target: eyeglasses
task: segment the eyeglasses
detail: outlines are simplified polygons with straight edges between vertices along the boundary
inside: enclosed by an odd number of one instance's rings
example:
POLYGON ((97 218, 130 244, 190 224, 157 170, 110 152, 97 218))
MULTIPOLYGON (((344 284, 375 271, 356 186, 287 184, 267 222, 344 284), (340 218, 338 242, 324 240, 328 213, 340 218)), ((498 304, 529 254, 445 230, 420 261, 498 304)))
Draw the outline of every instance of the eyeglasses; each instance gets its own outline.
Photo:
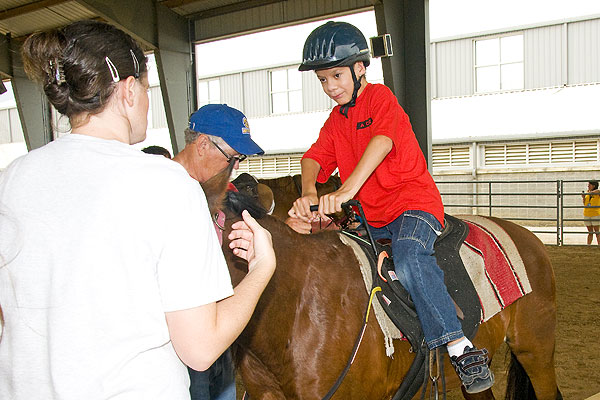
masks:
POLYGON ((228 155, 226 152, 213 141, 211 139, 211 143, 227 158, 227 162, 230 163, 233 161, 237 161, 241 163, 243 161, 247 158, 247 155, 243 154, 241 154, 233 156, 228 155))

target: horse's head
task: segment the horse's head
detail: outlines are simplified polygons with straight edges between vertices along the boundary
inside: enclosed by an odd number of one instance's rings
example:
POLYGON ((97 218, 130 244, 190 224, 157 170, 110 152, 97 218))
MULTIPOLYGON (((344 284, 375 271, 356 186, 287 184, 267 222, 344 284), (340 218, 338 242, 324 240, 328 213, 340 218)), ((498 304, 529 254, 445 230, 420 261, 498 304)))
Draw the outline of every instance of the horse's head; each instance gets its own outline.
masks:
POLYGON ((230 177, 233 169, 233 162, 229 166, 205 182, 201 184, 206 196, 211 215, 215 215, 219 211, 223 211, 228 219, 239 219, 243 210, 246 209, 254 218, 258 219, 262 218, 266 215, 266 211, 258 201, 245 193, 232 191, 228 190, 230 177))

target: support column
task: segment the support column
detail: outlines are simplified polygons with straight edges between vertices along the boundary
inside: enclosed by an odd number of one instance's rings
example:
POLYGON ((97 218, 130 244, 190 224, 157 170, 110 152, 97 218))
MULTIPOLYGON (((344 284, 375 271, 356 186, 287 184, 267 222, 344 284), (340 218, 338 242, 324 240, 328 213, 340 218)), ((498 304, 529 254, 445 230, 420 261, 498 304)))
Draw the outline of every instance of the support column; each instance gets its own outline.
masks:
POLYGON ((382 59, 384 82, 395 94, 400 104, 407 113, 420 146, 431 170, 431 126, 430 103, 429 38, 429 17, 428 12, 429 0, 382 0, 375 5, 375 11, 378 35, 388 33, 392 36, 393 56, 382 59))
POLYGON ((195 77, 196 78, 193 45, 191 41, 191 26, 185 18, 176 15, 170 10, 159 4, 157 8, 157 23, 158 45, 155 55, 168 127, 174 154, 175 155, 185 147, 184 132, 188 125, 189 115, 196 110, 195 77))
POLYGON ((50 142, 53 138, 53 134, 51 122, 51 109, 46 97, 39 84, 35 83, 27 78, 24 71, 20 53, 20 45, 13 40, 9 40, 9 46, 12 57, 12 84, 18 112, 20 118, 26 144, 28 150, 32 150, 40 147, 50 142))

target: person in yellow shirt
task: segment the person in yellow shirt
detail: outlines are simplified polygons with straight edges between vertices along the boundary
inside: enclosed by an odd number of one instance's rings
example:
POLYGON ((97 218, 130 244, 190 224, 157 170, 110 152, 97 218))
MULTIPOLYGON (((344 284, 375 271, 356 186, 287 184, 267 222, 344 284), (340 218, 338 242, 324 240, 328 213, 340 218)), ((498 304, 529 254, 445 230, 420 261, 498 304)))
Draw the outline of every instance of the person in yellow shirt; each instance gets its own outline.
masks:
POLYGON ((592 244, 594 233, 596 236, 597 243, 600 247, 600 193, 598 181, 594 180, 588 182, 588 188, 587 193, 582 193, 582 198, 584 206, 583 214, 584 216, 584 223, 586 226, 588 231, 587 242, 588 246, 592 244))

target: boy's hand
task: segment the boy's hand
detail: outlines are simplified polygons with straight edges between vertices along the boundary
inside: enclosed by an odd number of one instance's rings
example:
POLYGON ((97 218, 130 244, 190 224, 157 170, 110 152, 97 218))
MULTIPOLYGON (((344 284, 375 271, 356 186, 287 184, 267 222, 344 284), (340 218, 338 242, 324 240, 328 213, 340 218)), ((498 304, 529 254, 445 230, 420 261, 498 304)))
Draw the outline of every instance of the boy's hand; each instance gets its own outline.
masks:
POLYGON ((274 271, 276 262, 275 255, 273 248, 271 234, 265 229, 245 210, 242 213, 243 221, 238 221, 232 225, 233 230, 228 236, 230 240, 229 246, 235 255, 248 261, 248 268, 249 272, 256 268, 268 268, 274 271))
POLYGON ((350 200, 354 197, 354 194, 342 189, 336 191, 322 196, 319 200, 319 213, 323 218, 330 219, 326 216, 337 213, 342 212, 342 204, 350 200))

